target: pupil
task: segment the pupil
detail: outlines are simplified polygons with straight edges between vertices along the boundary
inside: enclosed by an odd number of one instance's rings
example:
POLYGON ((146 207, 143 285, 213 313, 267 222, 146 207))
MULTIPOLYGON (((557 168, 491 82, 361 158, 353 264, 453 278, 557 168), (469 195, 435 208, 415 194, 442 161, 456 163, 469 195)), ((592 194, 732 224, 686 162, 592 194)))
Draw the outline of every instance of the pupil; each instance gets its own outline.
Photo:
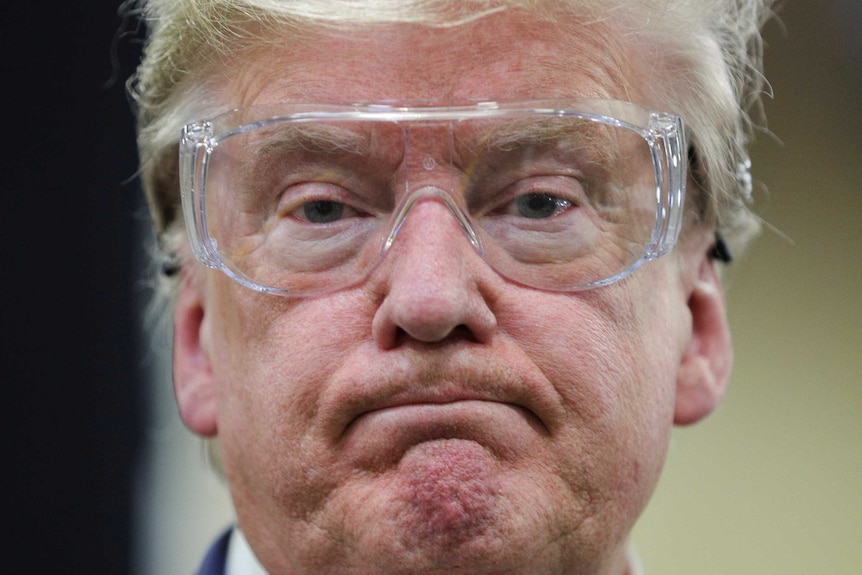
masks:
POLYGON ((551 217, 557 212, 558 204, 558 199, 548 194, 536 193, 531 193, 521 197, 517 201, 519 212, 525 217, 534 219, 551 217))
POLYGON ((306 219, 312 223, 328 223, 333 222, 341 218, 344 212, 344 205, 338 202, 323 200, 308 202, 303 207, 303 213, 306 219))

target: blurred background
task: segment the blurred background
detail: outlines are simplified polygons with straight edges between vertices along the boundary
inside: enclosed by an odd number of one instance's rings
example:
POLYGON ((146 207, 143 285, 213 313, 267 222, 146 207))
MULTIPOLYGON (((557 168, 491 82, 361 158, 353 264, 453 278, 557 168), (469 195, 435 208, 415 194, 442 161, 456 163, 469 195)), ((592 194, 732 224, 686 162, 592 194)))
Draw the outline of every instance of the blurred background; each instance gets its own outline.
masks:
MULTIPOLYGON (((0 349, 7 486, 3 506, 12 528, 3 553, 8 565, 27 572, 156 575, 193 572, 213 537, 231 522, 232 512, 225 488, 208 470, 200 443, 181 426, 174 407, 168 366, 169 330, 145 336, 140 313, 150 290, 143 264, 150 239, 136 179, 132 116, 122 85, 137 60, 141 34, 118 16, 116 1, 96 0, 49 9, 39 3, 5 3, 0 9, 4 132, 0 179, 0 252, 4 293, 0 314, 0 349)), ((634 541, 649 574, 676 575, 858 575, 862 569, 862 136, 862 4, 858 0, 792 1, 785 3, 766 29, 766 72, 774 97, 765 100, 769 131, 759 136, 753 150, 756 209, 766 222, 761 237, 727 271, 727 295, 736 349, 735 371, 724 404, 707 421, 675 431, 663 480, 635 530, 634 541)))
POLYGON ((710 418, 695 426, 676 430, 663 481, 637 528, 635 539, 649 573, 714 575, 771 574, 859 575, 862 571, 862 223, 862 1, 856 0, 791 0, 766 29, 765 70, 775 98, 764 101, 771 135, 762 134, 751 152, 758 188, 755 208, 765 221, 764 231, 747 254, 728 270, 727 297, 736 353, 734 372, 725 402, 710 418))

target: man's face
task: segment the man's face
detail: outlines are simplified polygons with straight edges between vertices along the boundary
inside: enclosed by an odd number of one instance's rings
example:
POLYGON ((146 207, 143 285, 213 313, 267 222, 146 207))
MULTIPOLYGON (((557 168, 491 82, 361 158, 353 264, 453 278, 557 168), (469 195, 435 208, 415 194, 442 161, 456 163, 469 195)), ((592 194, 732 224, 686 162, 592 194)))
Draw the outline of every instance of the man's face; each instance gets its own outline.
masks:
MULTIPOLYGON (((218 435, 239 523, 260 559, 272 573, 504 572, 563 573, 577 564, 580 573, 622 573, 625 538, 658 480, 673 422, 697 420, 715 403, 681 404, 679 388, 690 383, 688 360, 699 351, 692 301, 700 283, 718 283, 700 256, 703 240, 691 239, 693 257, 675 254, 646 265, 629 278, 606 287, 577 293, 555 293, 524 287, 502 278, 478 256, 443 203, 430 201, 415 207, 383 262, 361 284, 322 297, 295 299, 256 293, 219 274, 198 268, 184 283, 177 310, 175 370, 178 400, 184 420, 198 434, 218 435)), ((500 13, 456 28, 382 27, 371 33, 335 33, 301 44, 272 45, 249 54, 227 69, 220 95, 229 107, 297 100, 315 102, 394 99, 516 99, 583 96, 635 100, 644 97, 636 57, 618 47, 612 30, 598 26, 567 28, 514 13, 500 13)))

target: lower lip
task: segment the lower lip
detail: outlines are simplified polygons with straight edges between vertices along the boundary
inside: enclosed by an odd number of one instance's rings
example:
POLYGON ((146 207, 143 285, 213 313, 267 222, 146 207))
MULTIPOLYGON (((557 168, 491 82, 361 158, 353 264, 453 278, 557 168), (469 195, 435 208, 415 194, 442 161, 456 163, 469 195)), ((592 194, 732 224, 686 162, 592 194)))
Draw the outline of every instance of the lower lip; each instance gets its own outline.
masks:
POLYGON ((531 445, 543 432, 544 428, 532 413, 518 406, 500 402, 477 400, 464 400, 445 403, 423 403, 384 408, 365 413, 353 421, 346 431, 343 440, 343 454, 362 466, 377 467, 388 462, 395 464, 408 449, 421 443, 443 440, 458 439, 475 441, 488 449, 498 458, 507 459, 526 449, 531 449, 531 445))

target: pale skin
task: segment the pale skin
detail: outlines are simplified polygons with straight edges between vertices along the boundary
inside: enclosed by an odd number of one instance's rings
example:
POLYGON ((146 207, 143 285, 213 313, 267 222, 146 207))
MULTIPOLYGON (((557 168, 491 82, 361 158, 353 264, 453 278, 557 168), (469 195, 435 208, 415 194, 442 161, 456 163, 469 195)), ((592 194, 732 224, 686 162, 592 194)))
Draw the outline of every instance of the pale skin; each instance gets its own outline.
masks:
MULTIPOLYGON (((687 229, 675 253, 648 264, 623 281, 587 292, 555 293, 524 287, 501 277, 480 258, 443 204, 431 200, 415 207, 389 254, 361 284, 322 297, 295 299, 256 293, 188 259, 175 314, 174 375, 179 412, 187 427, 202 436, 219 438, 239 523, 258 558, 271 574, 494 573, 624 575, 627 536, 658 481, 672 426, 696 422, 716 408, 728 380, 732 353, 720 281, 710 257, 711 229, 687 229)), ((337 34, 282 51, 273 46, 246 55, 226 71, 219 89, 229 107, 293 100, 319 101, 400 98, 537 98, 576 95, 636 100, 643 93, 635 57, 615 55, 613 66, 607 65, 606 40, 588 29, 568 30, 515 13, 502 13, 453 29, 400 28, 381 30, 370 36, 337 34)))

